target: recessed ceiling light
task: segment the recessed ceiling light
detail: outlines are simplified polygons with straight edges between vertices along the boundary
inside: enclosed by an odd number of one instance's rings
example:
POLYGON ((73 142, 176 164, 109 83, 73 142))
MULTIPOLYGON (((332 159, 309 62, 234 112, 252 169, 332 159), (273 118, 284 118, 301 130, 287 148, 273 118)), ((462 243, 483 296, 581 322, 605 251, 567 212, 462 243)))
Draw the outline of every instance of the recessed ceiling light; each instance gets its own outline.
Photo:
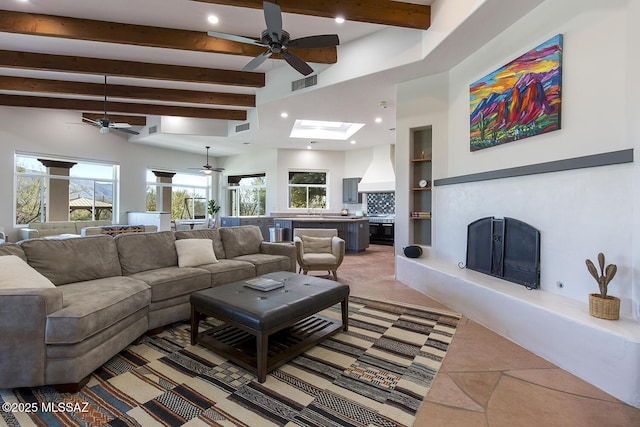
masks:
POLYGON ((338 16, 340 17, 336 17, 335 20, 336 23, 341 24, 345 22, 345 18, 338 16))
POLYGON ((287 118, 288 117, 288 113, 287 112, 283 112, 279 115, 283 118, 287 118))
POLYGON ((308 145, 307 148, 309 150, 313 149, 312 148, 311 145, 308 145))
POLYGON ((376 123, 380 123, 382 122, 382 118, 381 117, 377 117, 375 120, 376 123))
POLYGON ((219 22, 219 18, 217 16, 213 15, 209 15, 207 19, 208 22, 212 24, 218 24, 219 22))
POLYGON ((349 142, 353 145, 357 144, 356 143, 356 140, 352 140, 349 142))

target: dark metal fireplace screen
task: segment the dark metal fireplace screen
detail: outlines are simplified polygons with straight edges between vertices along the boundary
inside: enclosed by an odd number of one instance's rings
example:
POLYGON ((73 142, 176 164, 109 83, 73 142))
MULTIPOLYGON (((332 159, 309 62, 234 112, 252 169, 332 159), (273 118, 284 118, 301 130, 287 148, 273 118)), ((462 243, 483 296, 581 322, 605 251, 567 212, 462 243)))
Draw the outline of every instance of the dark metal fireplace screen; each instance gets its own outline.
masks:
POLYGON ((487 274, 531 288, 539 288, 540 282, 540 232, 532 226, 513 218, 496 219, 492 217, 486 217, 475 221, 468 225, 468 234, 466 267, 487 274))

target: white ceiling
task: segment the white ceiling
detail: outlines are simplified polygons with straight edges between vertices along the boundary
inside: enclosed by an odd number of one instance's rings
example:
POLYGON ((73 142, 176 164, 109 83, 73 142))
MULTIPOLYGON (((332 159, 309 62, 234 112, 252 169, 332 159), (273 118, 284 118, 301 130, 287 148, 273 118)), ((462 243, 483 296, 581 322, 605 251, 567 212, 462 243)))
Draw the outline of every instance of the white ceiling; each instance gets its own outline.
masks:
MULTIPOLYGON (((432 4, 432 27, 426 31, 388 28, 380 25, 352 22, 338 24, 331 19, 283 13, 283 27, 295 38, 319 34, 338 34, 341 42, 338 48, 338 63, 333 66, 310 64, 318 73, 319 86, 290 93, 290 82, 303 77, 281 60, 269 59, 255 71, 266 72, 266 86, 260 89, 116 77, 109 77, 109 83, 183 89, 257 94, 257 107, 248 112, 253 130, 230 136, 225 135, 226 122, 197 119, 172 119, 185 121, 179 129, 198 129, 177 134, 163 131, 150 137, 143 128, 140 137, 133 137, 129 141, 200 153, 210 144, 212 156, 222 156, 248 152, 260 147, 305 148, 310 141, 288 138, 295 119, 307 119, 366 123, 353 137, 357 142, 354 146, 347 141, 318 140, 313 149, 348 150, 395 142, 395 85, 405 79, 443 70, 459 61, 465 55, 511 22, 488 14, 493 10, 517 17, 542 0, 485 0, 485 23, 489 28, 479 28, 473 19, 467 19, 446 37, 440 34, 441 49, 433 49, 432 53, 439 65, 418 63, 412 42, 439 28, 437 10, 446 2, 475 3, 470 0, 424 0, 411 3, 432 4), (391 51, 380 42, 380 48, 388 57, 378 59, 379 72, 365 75, 361 72, 351 74, 346 64, 359 64, 356 52, 379 52, 375 33, 387 35, 383 30, 408 41, 408 46, 394 45, 391 51), (290 116, 284 119, 279 116, 283 110, 290 116), (381 101, 386 101, 387 108, 380 108, 381 101), (381 123, 374 123, 376 116, 383 119, 381 123), (406 67, 390 69, 414 61, 406 67)), ((212 30, 256 38, 265 27, 262 10, 224 6, 186 0, 110 0, 106 2, 81 0, 0 0, 0 9, 199 31, 212 30), (208 14, 215 14, 221 21, 215 26, 207 22, 208 14)), ((0 33, 0 49, 42 53, 239 70, 253 58, 248 57, 73 40, 17 34, 0 33)), ((17 76, 102 83, 104 76, 0 68, 0 75, 17 76)), ((159 128, 169 129, 169 122, 164 118, 159 128)), ((148 118, 148 124, 158 123, 159 118, 148 118)), ((233 122, 231 127, 243 122, 233 122)))

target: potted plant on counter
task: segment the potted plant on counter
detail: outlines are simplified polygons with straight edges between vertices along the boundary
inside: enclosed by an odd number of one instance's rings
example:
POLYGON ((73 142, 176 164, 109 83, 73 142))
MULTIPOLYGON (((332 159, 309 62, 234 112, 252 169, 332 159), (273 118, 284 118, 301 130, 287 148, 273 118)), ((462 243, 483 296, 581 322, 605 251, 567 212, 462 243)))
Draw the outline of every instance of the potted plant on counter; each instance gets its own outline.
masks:
POLYGON ((589 295, 589 311, 592 316, 610 320, 615 320, 619 319, 620 299, 616 297, 607 295, 608 285, 617 273, 617 265, 611 264, 605 267, 605 257, 603 253, 598 253, 598 261, 600 269, 600 274, 591 260, 587 259, 586 264, 589 272, 594 278, 598 284, 600 293, 593 293, 589 295))
POLYGON ((208 206, 207 208, 209 216, 209 227, 211 228, 215 227, 216 220, 216 216, 217 212, 222 208, 216 203, 216 201, 212 199, 208 201, 208 206))

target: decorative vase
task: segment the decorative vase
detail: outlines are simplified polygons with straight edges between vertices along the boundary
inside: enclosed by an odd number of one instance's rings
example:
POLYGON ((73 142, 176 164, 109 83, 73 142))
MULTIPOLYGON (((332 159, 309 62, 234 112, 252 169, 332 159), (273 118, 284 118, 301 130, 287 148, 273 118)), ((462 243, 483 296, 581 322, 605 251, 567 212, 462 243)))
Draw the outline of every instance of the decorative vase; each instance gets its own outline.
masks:
POLYGON ((593 293, 589 295, 589 312, 591 316, 609 320, 619 320, 620 303, 620 299, 613 296, 607 296, 603 299, 598 293, 593 293))

